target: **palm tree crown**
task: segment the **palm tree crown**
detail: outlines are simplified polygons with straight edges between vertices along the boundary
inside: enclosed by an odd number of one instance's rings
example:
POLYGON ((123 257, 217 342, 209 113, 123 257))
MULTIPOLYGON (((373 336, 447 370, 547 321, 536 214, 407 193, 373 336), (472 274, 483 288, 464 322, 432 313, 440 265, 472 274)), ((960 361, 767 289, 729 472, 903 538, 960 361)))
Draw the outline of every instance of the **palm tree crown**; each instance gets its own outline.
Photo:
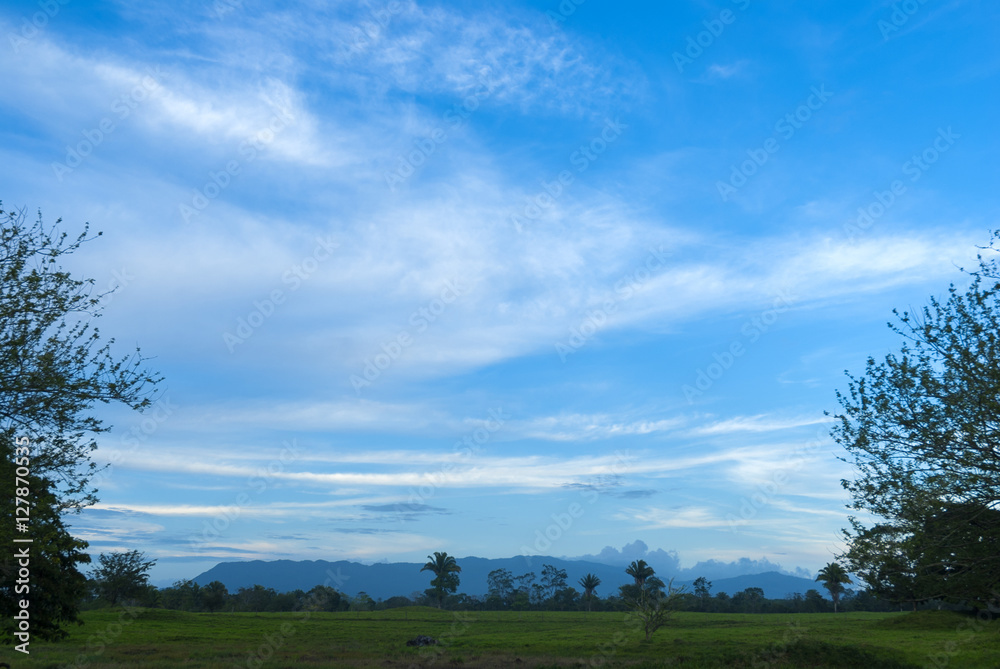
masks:
POLYGON ((840 595, 845 591, 844 584, 853 584, 846 570, 837 562, 833 562, 828 564, 819 571, 815 580, 822 582, 825 588, 829 591, 834 604, 834 610, 837 612, 840 595))
POLYGON ((643 587, 649 577, 653 576, 655 572, 653 568, 648 565, 645 561, 640 559, 632 562, 625 572, 634 578, 636 586, 643 587))
POLYGON ((461 567, 457 564, 456 559, 445 552, 434 552, 434 557, 428 556, 428 562, 421 568, 421 572, 427 570, 431 571, 436 577, 430 582, 438 602, 439 608, 448 592, 455 592, 459 584, 459 579, 456 574, 461 571, 461 567))
POLYGON ((591 611, 591 601, 596 589, 601 583, 600 578, 589 572, 586 576, 580 579, 579 583, 584 589, 584 596, 588 604, 588 611, 591 611))

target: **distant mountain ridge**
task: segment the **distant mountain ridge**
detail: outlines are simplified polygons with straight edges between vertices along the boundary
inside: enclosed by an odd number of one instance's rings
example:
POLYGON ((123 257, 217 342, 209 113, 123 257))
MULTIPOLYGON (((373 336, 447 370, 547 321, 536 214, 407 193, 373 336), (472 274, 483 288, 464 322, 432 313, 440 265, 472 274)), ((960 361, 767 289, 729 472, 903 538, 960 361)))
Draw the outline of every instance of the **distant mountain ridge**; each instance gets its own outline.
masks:
MULTIPOLYGON (((350 596, 355 596, 362 591, 377 600, 399 595, 407 596, 427 590, 432 576, 429 572, 420 572, 423 563, 379 563, 368 565, 347 561, 294 561, 290 560, 223 562, 192 579, 201 586, 218 579, 232 592, 244 587, 259 585, 284 592, 300 589, 305 591, 325 583, 350 596)), ((492 570, 507 569, 515 576, 533 571, 539 579, 543 564, 549 564, 567 571, 567 584, 581 591, 578 581, 587 573, 593 573, 602 580, 597 595, 604 597, 616 592, 619 586, 631 581, 623 567, 586 561, 538 556, 518 556, 510 558, 491 559, 475 557, 457 558, 461 567, 459 592, 483 596, 488 592, 487 577, 492 570)), ((760 587, 768 598, 782 598, 792 593, 815 589, 826 594, 820 584, 808 579, 772 571, 758 574, 712 579, 712 593, 725 592, 731 595, 750 587, 760 587)), ((691 592, 691 581, 675 581, 674 586, 686 585, 691 592)))

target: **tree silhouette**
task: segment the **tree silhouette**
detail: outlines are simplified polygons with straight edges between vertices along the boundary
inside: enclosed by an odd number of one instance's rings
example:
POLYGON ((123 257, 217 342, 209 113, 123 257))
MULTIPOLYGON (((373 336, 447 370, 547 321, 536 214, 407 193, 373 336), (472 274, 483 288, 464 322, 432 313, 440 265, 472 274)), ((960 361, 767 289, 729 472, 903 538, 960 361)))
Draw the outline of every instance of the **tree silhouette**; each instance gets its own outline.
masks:
POLYGON ((434 556, 428 556, 428 561, 419 571, 430 571, 436 576, 431 582, 433 596, 437 601, 438 608, 440 608, 447 594, 456 592, 459 582, 459 578, 456 574, 462 570, 453 557, 444 552, 434 552, 434 556))
POLYGON ((584 598, 587 600, 588 612, 591 611, 592 600, 597 587, 601 584, 601 580, 595 574, 589 573, 579 580, 579 583, 584 590, 584 598))
POLYGON ((840 595, 845 591, 844 584, 853 584, 848 574, 841 565, 836 562, 831 562, 819 571, 815 580, 822 582, 824 586, 830 593, 834 606, 834 612, 837 613, 840 595))
POLYGON ((647 579, 653 576, 655 572, 653 568, 648 565, 645 561, 640 559, 632 562, 628 568, 626 568, 626 573, 634 578, 636 586, 642 588, 645 584, 647 579))

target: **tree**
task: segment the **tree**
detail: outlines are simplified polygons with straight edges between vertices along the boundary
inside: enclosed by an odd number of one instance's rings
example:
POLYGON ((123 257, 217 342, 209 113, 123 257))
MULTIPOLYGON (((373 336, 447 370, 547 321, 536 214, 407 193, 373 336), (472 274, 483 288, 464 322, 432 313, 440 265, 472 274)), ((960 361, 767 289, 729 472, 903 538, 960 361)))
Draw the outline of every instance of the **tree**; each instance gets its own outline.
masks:
POLYGON ((852 584, 849 575, 839 563, 835 562, 831 562, 819 571, 815 581, 821 582, 830 594, 834 607, 834 612, 838 612, 838 606, 841 594, 845 592, 844 584, 852 584))
POLYGON ((836 394, 842 410, 831 433, 834 439, 848 450, 858 474, 856 480, 841 482, 852 497, 852 508, 873 514, 880 520, 871 528, 852 516, 845 536, 849 545, 844 557, 850 570, 883 596, 911 597, 913 602, 933 598, 982 606, 1000 586, 1000 330, 1000 284, 995 261, 981 259, 966 290, 950 286, 947 300, 932 299, 919 313, 894 312, 898 320, 889 327, 904 339, 899 351, 878 362, 869 357, 863 377, 850 376, 848 392, 836 394))
POLYGON ((317 585, 310 590, 306 600, 308 610, 314 610, 331 612, 342 611, 346 610, 349 606, 348 598, 330 586, 322 585, 317 585))
POLYGON ((87 225, 75 239, 57 231, 61 220, 47 227, 40 218, 33 224, 25 224, 23 212, 0 211, 0 277, 0 339, 5 343, 0 352, 0 433, 11 442, 19 435, 29 435, 33 445, 32 476, 48 479, 58 487, 58 510, 76 510, 96 502, 96 492, 87 485, 97 468, 88 455, 98 446, 93 436, 111 429, 93 414, 96 403, 120 402, 138 411, 148 407, 159 376, 148 371, 138 350, 120 359, 112 354, 113 339, 104 341, 94 322, 101 314, 103 293, 94 293, 94 279, 75 279, 59 265, 91 238, 87 225))
POLYGON ((138 550, 123 552, 102 553, 99 557, 99 565, 92 573, 99 595, 113 606, 122 601, 131 599, 141 594, 148 583, 148 570, 155 565, 155 560, 145 560, 146 556, 138 550))
POLYGON ((597 588, 601 583, 600 578, 590 572, 579 580, 579 583, 584 590, 584 597, 587 602, 588 612, 591 611, 591 604, 597 588))
POLYGON ((701 609, 707 611, 709 607, 709 601, 711 596, 710 592, 712 587, 712 583, 702 576, 697 578, 693 583, 694 591, 695 596, 700 600, 700 605, 701 609))
POLYGON ((514 590, 513 583, 513 576, 509 570, 500 568, 492 571, 488 574, 488 599, 495 602, 499 609, 508 606, 511 602, 514 590))
POLYGON ((4 483, 0 500, 5 509, 11 510, 0 525, 0 544, 4 549, 0 562, 0 643, 12 643, 15 639, 15 615, 20 613, 20 600, 28 601, 32 638, 39 640, 58 640, 68 635, 63 628, 68 623, 78 622, 78 604, 88 591, 86 578, 79 570, 79 565, 91 562, 89 556, 84 551, 88 543, 73 538, 65 527, 59 513, 54 486, 45 478, 31 476, 29 491, 17 490, 18 466, 15 459, 16 446, 0 435, 0 478, 4 483), (15 535, 15 520, 24 516, 13 516, 17 497, 31 498, 27 525, 30 533, 15 535), (21 551, 27 553, 30 564, 30 579, 24 579, 19 575, 21 551), (32 543, 14 543, 14 538, 32 538, 32 543))
MULTIPOLYGON (((117 359, 112 353, 113 340, 104 341, 92 322, 100 315, 102 294, 93 293, 93 279, 74 279, 60 264, 89 240, 87 226, 75 239, 57 231, 61 221, 46 227, 40 216, 34 224, 26 224, 23 212, 5 211, 0 204, 0 363, 0 457, 3 461, 0 497, 12 510, 20 497, 30 509, 32 630, 38 639, 56 639, 62 635, 60 625, 76 620, 76 609, 87 584, 77 565, 89 562, 85 542, 73 539, 62 522, 61 513, 96 503, 96 492, 87 485, 97 468, 88 456, 97 446, 94 436, 111 428, 93 415, 96 403, 120 402, 138 411, 148 406, 159 377, 148 372, 139 353, 117 359)), ((3 598, 3 609, 17 600, 11 551, 7 550, 0 560, 0 590, 13 598, 3 598)), ((0 532, 5 548, 15 545, 7 541, 16 527, 6 522, 0 532)), ((10 619, 5 616, 2 630, 7 631, 10 619)))
POLYGON ((738 592, 734 595, 732 600, 734 605, 743 612, 750 613, 759 613, 765 602, 765 593, 760 587, 750 587, 742 591, 738 592))
POLYGON ((654 569, 648 565, 645 561, 640 559, 632 562, 626 570, 626 573, 634 578, 635 585, 641 588, 644 586, 646 580, 654 575, 654 569))
POLYGON ((221 582, 217 580, 209 583, 201 589, 201 601, 203 606, 211 613, 220 610, 223 606, 228 595, 228 591, 225 585, 221 582))
POLYGON ((567 583, 567 571, 548 564, 543 564, 541 576, 541 587, 547 598, 550 599, 555 596, 556 592, 566 587, 567 583))
POLYGON ((456 592, 460 581, 457 575, 461 570, 454 557, 448 556, 446 552, 435 552, 433 557, 428 556, 428 562, 422 567, 420 571, 430 570, 435 577, 431 582, 431 592, 436 600, 439 608, 440 608, 447 594, 456 592))
POLYGON ((619 586, 621 597, 633 616, 640 620, 647 642, 653 633, 667 622, 675 609, 678 601, 684 592, 684 588, 673 588, 673 578, 667 585, 656 576, 654 571, 642 560, 632 562, 625 572, 634 578, 635 583, 619 586))
POLYGON ((810 589, 806 591, 804 598, 805 604, 808 610, 815 613, 825 611, 828 605, 826 599, 822 596, 820 592, 814 589, 810 589))

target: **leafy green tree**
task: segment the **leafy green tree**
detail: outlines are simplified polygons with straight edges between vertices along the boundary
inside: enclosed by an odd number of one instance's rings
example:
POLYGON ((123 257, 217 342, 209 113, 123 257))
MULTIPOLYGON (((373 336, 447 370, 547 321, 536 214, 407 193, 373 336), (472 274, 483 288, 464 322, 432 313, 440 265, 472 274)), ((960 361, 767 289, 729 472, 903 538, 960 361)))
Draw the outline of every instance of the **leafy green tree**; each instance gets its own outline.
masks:
POLYGON ((551 598, 555 596, 556 592, 566 587, 567 583, 567 574, 565 569, 560 569, 552 565, 544 564, 541 574, 541 587, 544 594, 547 598, 551 598))
POLYGON ((853 584, 848 574, 845 570, 839 563, 835 562, 829 563, 819 571, 815 581, 821 582, 830 594, 834 607, 834 613, 838 612, 838 606, 841 596, 845 591, 845 584, 853 584))
POLYGON ((579 580, 579 583, 584 590, 584 597, 587 602, 587 608, 588 612, 591 611, 592 600, 596 592, 597 587, 600 586, 601 582, 600 578, 590 572, 579 580))
POLYGON ((93 323, 101 314, 103 293, 94 293, 94 279, 75 279, 60 264, 90 239, 87 226, 75 239, 58 231, 60 220, 47 227, 40 218, 33 224, 25 223, 23 212, 3 211, 0 205, 0 339, 5 343, 0 352, 0 434, 12 443, 20 434, 30 437, 34 450, 31 467, 32 476, 44 478, 57 485, 58 510, 76 510, 96 502, 96 492, 87 484, 97 469, 89 454, 98 447, 94 436, 111 428, 94 415, 95 404, 118 402, 139 411, 151 405, 151 395, 161 378, 147 370, 139 352, 119 358, 112 353, 113 338, 105 341, 93 323))
POLYGON ((305 605, 308 610, 334 612, 347 610, 349 606, 349 601, 347 597, 330 586, 321 585, 317 585, 309 591, 305 600, 305 605))
MULTIPOLYGON (((3 461, 0 497, 12 510, 18 496, 31 507, 31 626, 36 639, 56 639, 62 636, 61 625, 77 620, 77 608, 87 587, 78 565, 87 563, 86 543, 72 538, 62 520, 63 511, 76 511, 96 501, 96 492, 89 483, 97 468, 89 456, 97 446, 95 436, 111 429, 95 415, 96 405, 117 402, 139 411, 149 406, 159 377, 147 371, 139 352, 120 358, 112 353, 113 340, 104 340, 94 324, 101 311, 103 294, 95 292, 93 279, 76 279, 63 269, 63 262, 89 240, 87 227, 76 238, 59 231, 60 220, 47 226, 39 216, 35 223, 26 223, 23 212, 5 211, 0 203, 0 358, 0 457, 3 461), (16 483, 17 467, 26 467, 28 486, 16 483), (17 452, 25 438, 31 442, 28 455, 17 452), (15 488, 28 488, 28 496, 16 494, 15 488)), ((14 526, 8 521, 0 531, 4 553, 0 561, 0 588, 3 611, 19 599, 11 560, 14 526)), ((8 642, 9 617, 0 624, 0 637, 8 642)))
POLYGON ((229 593, 225 585, 221 582, 217 580, 205 585, 201 590, 201 601, 203 606, 211 613, 220 610, 224 605, 229 593))
POLYGON ((810 589, 806 591, 804 599, 806 608, 811 612, 822 612, 827 610, 827 600, 822 596, 820 592, 814 589, 810 589))
POLYGON ((186 579, 173 582, 171 587, 163 589, 160 593, 160 598, 164 608, 188 611, 199 611, 203 604, 202 598, 203 590, 196 582, 186 579))
POLYGON ((64 625, 78 621, 78 604, 88 591, 87 580, 79 570, 79 565, 89 563, 91 558, 84 551, 88 543, 73 538, 64 526, 53 485, 45 478, 30 476, 28 490, 16 490, 17 469, 15 444, 0 436, 0 478, 2 482, 0 503, 11 512, 0 525, 0 546, 4 547, 0 560, 0 643, 20 642, 14 635, 15 614, 20 612, 19 601, 28 600, 32 640, 57 640, 66 637, 64 625), (16 533, 15 497, 30 500, 27 533, 16 533), (30 563, 30 579, 19 577, 19 554, 26 549, 30 563), (14 543, 13 539, 31 537, 32 543, 14 543))
POLYGON ((142 594, 148 584, 148 572, 155 564, 155 560, 145 560, 146 556, 141 551, 134 550, 125 552, 102 553, 99 557, 99 566, 94 569, 93 576, 99 595, 113 606, 124 601, 134 599, 142 594))
POLYGON ((455 593, 460 582, 457 574, 461 571, 461 567, 457 564, 456 559, 445 552, 435 552, 433 557, 428 556, 428 561, 419 571, 431 571, 435 577, 431 582, 432 587, 429 592, 437 602, 439 609, 448 593, 455 593))
POLYGON ((240 587, 235 597, 235 600, 241 611, 254 612, 260 612, 272 610, 273 606, 273 602, 278 593, 272 588, 266 588, 259 584, 255 584, 251 587, 240 587))
POLYGON ((709 605, 711 594, 712 583, 703 576, 698 578, 693 582, 694 594, 699 599, 699 606, 701 610, 706 611, 709 609, 709 605))
POLYGON ((952 285, 945 301, 934 299, 918 313, 903 312, 890 327, 905 340, 898 351, 879 362, 869 357, 863 377, 850 377, 848 392, 836 394, 842 408, 831 434, 850 454, 858 477, 842 483, 852 497, 852 507, 880 518, 873 528, 852 517, 845 535, 849 545, 844 557, 849 569, 882 595, 911 597, 913 602, 930 598, 984 605, 1000 586, 1000 512, 996 509, 1000 487, 1000 290, 996 262, 982 259, 965 290, 952 285))
POLYGON ((739 610, 746 613, 759 613, 765 602, 765 593, 760 587, 751 587, 736 593, 733 597, 733 605, 739 610))
POLYGON ((673 578, 667 585, 655 575, 655 571, 642 560, 632 562, 625 572, 634 578, 634 583, 624 585, 619 588, 622 600, 632 615, 639 620, 648 641, 656 630, 666 624, 676 609, 685 588, 673 588, 673 578))
POLYGON ((653 576, 655 572, 653 568, 648 565, 645 561, 640 559, 632 562, 626 570, 627 574, 633 577, 636 586, 642 588, 648 578, 653 576))
POLYGON ((499 609, 509 606, 512 602, 514 590, 513 579, 512 573, 508 570, 502 568, 491 571, 488 575, 488 598, 496 603, 499 609))

